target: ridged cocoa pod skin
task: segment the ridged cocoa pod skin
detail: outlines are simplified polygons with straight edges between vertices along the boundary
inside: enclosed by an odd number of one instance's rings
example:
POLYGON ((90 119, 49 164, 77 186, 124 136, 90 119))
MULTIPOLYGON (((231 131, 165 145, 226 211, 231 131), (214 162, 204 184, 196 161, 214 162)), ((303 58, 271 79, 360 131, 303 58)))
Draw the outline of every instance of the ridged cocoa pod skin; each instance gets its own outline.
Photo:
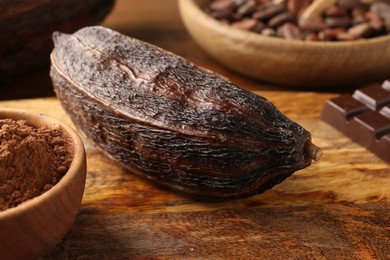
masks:
POLYGON ((0 83, 17 75, 21 75, 28 72, 32 69, 50 64, 49 55, 53 48, 52 39, 52 33, 55 31, 61 31, 70 33, 82 27, 96 24, 102 21, 112 8, 116 0, 0 0, 0 83))
POLYGON ((88 27, 80 30, 72 35, 57 33, 53 35, 55 47, 51 55, 51 75, 54 89, 64 108, 79 129, 107 154, 135 173, 164 185, 180 191, 214 197, 240 197, 262 192, 280 182, 297 170, 307 167, 318 154, 317 148, 310 143, 311 137, 309 132, 279 112, 271 102, 262 97, 237 87, 225 78, 159 48, 102 27, 88 27))

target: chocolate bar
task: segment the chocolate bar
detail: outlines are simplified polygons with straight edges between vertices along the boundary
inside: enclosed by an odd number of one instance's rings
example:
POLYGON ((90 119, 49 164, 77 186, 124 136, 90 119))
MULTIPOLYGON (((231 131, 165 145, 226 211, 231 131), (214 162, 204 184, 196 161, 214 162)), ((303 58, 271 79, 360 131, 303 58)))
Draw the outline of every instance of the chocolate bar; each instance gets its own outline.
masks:
POLYGON ((390 164, 390 81, 386 81, 382 84, 372 84, 362 88, 355 90, 353 94, 344 94, 335 98, 331 99, 326 102, 321 115, 322 120, 323 120, 341 132, 354 141, 365 147, 386 162, 390 164))

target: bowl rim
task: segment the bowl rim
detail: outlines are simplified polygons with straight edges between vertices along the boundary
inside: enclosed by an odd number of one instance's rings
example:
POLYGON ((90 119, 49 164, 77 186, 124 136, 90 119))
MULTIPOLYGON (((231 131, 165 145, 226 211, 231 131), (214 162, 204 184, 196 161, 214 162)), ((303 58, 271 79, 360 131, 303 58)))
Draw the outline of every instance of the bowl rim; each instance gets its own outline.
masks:
MULTIPOLYGON (((0 221, 10 218, 16 215, 20 215, 27 211, 48 200, 54 195, 59 195, 62 191, 63 188, 71 184, 73 179, 79 174, 80 169, 83 169, 84 165, 86 162, 86 156, 83 142, 78 134, 69 126, 59 120, 44 114, 21 109, 11 108, 0 108, 0 119, 12 119, 19 120, 17 119, 25 120, 30 123, 31 118, 35 120, 31 125, 38 126, 60 127, 64 129, 66 134, 73 141, 73 159, 68 170, 64 175, 53 187, 39 195, 23 202, 12 208, 10 208, 0 211, 0 221)), ((84 179, 86 178, 86 170, 83 171, 84 179)))
MULTIPOLYGON (((349 41, 313 41, 295 40, 283 39, 285 38, 267 36, 244 30, 232 27, 231 25, 225 24, 214 18, 205 12, 200 6, 200 0, 179 0, 179 9, 185 21, 183 10, 185 5, 189 8, 191 8, 199 15, 201 23, 212 25, 215 31, 218 31, 225 35, 230 35, 231 38, 238 39, 242 39, 242 40, 252 44, 274 44, 279 46, 284 45, 300 47, 305 46, 306 49, 308 46, 317 47, 337 48, 344 47, 359 47, 363 45, 379 43, 386 41, 390 41, 390 34, 380 36, 349 41)), ((209 2, 212 0, 202 0, 205 2, 209 2)))

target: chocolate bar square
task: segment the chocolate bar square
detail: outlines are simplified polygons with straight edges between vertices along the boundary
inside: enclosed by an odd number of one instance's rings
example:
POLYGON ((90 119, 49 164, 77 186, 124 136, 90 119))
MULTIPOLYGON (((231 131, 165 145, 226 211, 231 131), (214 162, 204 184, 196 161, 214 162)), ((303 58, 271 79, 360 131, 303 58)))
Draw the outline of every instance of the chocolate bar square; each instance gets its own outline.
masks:
POLYGON ((345 94, 327 101, 321 114, 321 118, 326 122, 347 136, 354 141, 365 147, 369 150, 388 163, 390 163, 390 81, 386 81, 382 84, 374 84, 355 90, 353 94, 345 94))

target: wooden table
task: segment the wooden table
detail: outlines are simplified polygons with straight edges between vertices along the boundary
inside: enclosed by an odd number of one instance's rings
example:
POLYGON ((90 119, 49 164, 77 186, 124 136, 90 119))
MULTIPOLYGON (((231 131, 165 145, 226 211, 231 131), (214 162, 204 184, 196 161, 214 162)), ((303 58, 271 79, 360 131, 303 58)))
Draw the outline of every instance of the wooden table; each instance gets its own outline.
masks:
MULTIPOLYGON (((158 1, 154 0, 119 0, 104 25, 136 38, 155 44, 226 76, 238 85, 268 98, 285 114, 302 125, 312 133, 314 142, 324 150, 323 158, 309 167, 296 173, 281 184, 264 193, 244 199, 219 201, 202 199, 178 193, 148 182, 130 173, 98 151, 84 138, 88 159, 88 169, 85 192, 80 211, 70 231, 64 238, 44 259, 115 259, 119 258, 142 259, 390 259, 390 171, 388 165, 320 120, 319 116, 325 100, 338 94, 335 90, 331 93, 289 89, 248 79, 224 68, 208 57, 191 39, 183 27, 178 14, 175 0, 158 1)), ((0 107, 17 107, 45 113, 72 124, 53 94, 46 69, 27 78, 13 81, 2 88, 0 107)))

